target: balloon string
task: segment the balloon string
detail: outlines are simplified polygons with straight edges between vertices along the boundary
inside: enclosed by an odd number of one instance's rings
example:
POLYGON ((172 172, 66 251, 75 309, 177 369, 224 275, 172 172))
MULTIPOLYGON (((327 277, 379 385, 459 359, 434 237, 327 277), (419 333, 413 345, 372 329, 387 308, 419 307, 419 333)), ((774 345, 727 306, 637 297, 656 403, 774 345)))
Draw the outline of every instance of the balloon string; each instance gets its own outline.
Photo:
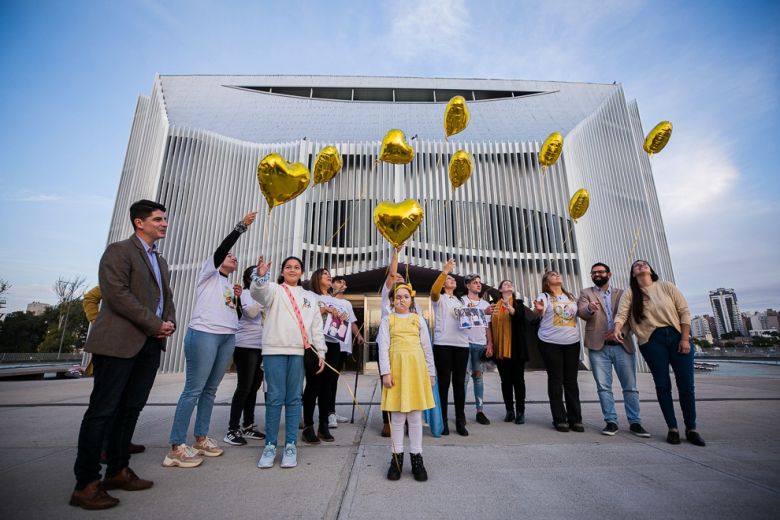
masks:
POLYGON ((641 228, 642 227, 638 226, 635 229, 634 238, 633 243, 628 256, 627 260, 627 264, 630 264, 634 254, 636 246, 637 246, 639 238, 641 232, 641 228))
POLYGON ((344 227, 348 222, 349 220, 349 216, 340 227, 335 231, 326 244, 329 248, 332 244, 332 242, 335 237, 344 227))

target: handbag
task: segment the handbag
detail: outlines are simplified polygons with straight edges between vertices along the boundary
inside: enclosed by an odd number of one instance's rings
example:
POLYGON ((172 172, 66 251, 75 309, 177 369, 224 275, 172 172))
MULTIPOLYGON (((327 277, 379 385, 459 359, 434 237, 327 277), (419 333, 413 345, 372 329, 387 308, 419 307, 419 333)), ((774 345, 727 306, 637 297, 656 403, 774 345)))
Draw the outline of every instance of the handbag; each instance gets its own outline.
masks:
POLYGON ((319 369, 320 358, 311 345, 308 338, 300 311, 290 290, 286 284, 281 284, 289 299, 302 336, 304 347, 304 357, 303 355, 304 368, 307 375, 315 375, 319 369))

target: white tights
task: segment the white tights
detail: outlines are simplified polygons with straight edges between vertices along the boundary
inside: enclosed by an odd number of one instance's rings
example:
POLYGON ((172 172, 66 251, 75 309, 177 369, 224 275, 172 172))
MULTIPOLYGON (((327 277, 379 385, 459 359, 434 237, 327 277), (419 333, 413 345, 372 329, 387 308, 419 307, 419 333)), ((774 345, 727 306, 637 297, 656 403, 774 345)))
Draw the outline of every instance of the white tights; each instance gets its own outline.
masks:
POLYGON ((395 453, 404 453, 404 422, 409 424, 410 453, 418 454, 422 454, 422 411, 405 412, 390 412, 391 420, 391 437, 395 453))

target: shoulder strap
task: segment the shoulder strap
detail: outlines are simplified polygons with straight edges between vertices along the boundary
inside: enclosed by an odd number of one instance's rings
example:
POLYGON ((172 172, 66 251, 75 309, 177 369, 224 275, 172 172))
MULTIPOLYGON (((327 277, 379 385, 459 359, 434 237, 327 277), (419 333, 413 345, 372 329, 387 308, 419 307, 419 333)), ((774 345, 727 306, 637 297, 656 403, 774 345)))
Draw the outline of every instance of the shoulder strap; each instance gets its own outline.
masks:
POLYGON ((293 309, 294 315, 297 321, 300 331, 303 340, 304 348, 310 348, 310 345, 303 321, 302 316, 295 300, 289 288, 286 284, 282 283, 281 286, 286 293, 291 303, 293 309))

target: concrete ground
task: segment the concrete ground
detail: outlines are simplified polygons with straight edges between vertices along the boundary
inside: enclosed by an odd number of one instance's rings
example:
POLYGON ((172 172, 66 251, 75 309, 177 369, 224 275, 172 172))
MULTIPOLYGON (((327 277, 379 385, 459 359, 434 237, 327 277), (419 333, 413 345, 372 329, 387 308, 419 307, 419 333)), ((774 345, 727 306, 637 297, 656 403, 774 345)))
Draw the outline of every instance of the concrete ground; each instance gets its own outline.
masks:
MULTIPOLYGON (((643 423, 653 436, 646 440, 630 435, 619 403, 621 430, 616 437, 601 436, 602 420, 591 373, 581 371, 579 379, 586 433, 557 433, 551 427, 544 372, 527 372, 527 424, 517 425, 502 422, 504 412, 497 373, 486 373, 486 413, 493 423, 487 427, 473 422, 474 404, 467 404, 470 437, 451 436, 434 439, 425 430, 424 455, 430 478, 427 483, 414 482, 407 463, 402 480, 391 483, 384 478, 390 455, 389 439, 380 437, 379 389, 376 377, 361 376, 357 394, 368 416, 367 425, 357 410, 355 424, 342 424, 333 432, 337 442, 312 447, 300 445, 298 468, 261 470, 255 468, 261 444, 227 448, 223 457, 208 459, 197 469, 170 469, 161 467, 175 404, 184 382, 181 375, 158 375, 149 404, 141 415, 134 440, 147 446, 146 452, 133 457, 131 466, 140 476, 156 481, 153 489, 137 492, 112 491, 122 502, 114 509, 95 513, 68 506, 78 429, 92 385, 91 380, 0 381, 0 518, 200 518, 285 518, 402 519, 423 516, 430 519, 467 517, 486 518, 690 518, 723 519, 777 518, 780 502, 780 367, 771 367, 757 376, 731 376, 715 373, 697 374, 699 430, 708 443, 703 449, 684 442, 676 447, 665 443, 666 430, 648 373, 639 375, 643 423)), ((220 387, 212 420, 212 435, 220 441, 224 435, 236 375, 228 374, 220 387)), ((340 387, 338 413, 350 415, 348 391, 340 387)), ((261 403, 257 410, 262 429, 264 410, 261 403)), ((344 375, 352 386, 354 373, 344 375)))

